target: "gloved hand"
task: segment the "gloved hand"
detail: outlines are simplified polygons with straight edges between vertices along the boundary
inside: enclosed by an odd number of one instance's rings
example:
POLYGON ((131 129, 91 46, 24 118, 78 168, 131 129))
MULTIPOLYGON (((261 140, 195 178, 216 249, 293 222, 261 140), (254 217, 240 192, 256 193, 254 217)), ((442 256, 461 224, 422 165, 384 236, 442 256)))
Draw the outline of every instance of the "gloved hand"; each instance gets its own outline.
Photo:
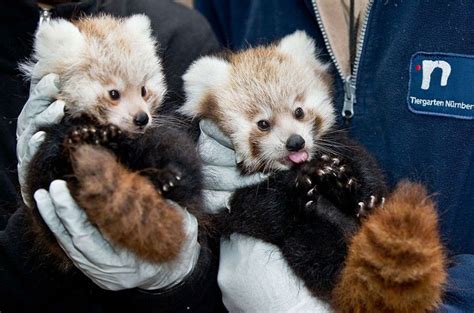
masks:
POLYGON ((218 277, 218 283, 222 293, 225 306, 231 312, 257 312, 261 313, 288 312, 300 313, 311 312, 332 312, 328 304, 312 296, 308 290, 304 287, 304 283, 298 278, 289 267, 279 249, 273 245, 254 238, 239 234, 232 234, 229 240, 221 240, 220 263, 218 277))
POLYGON ((64 115, 64 102, 60 100, 54 101, 59 92, 58 86, 58 77, 55 73, 44 76, 36 85, 33 81, 30 88, 30 97, 19 115, 17 123, 17 151, 19 183, 20 183, 22 196, 24 201, 27 206, 31 207, 33 199, 29 198, 25 191, 25 184, 27 168, 29 163, 39 147, 44 140, 46 134, 42 131, 38 131, 39 127, 52 124, 59 123, 64 115))
POLYGON ((110 245, 97 228, 90 224, 84 211, 80 209, 71 196, 65 181, 57 180, 52 182, 48 191, 41 189, 35 192, 34 196, 38 208, 42 217, 55 236, 62 248, 75 265, 79 269, 95 283, 102 288, 110 290, 122 290, 136 287, 149 290, 172 287, 186 278, 192 271, 199 256, 200 247, 197 241, 198 227, 196 218, 178 205, 171 202, 183 215, 183 226, 187 238, 177 259, 170 262, 159 264, 153 264, 140 260, 128 251, 110 245))
MULTIPOLYGON (((330 312, 329 305, 313 297, 303 285, 302 281, 297 278, 284 260, 279 249, 275 246, 257 239, 234 233, 229 239, 221 240, 220 263, 219 268, 218 281, 226 308, 231 312, 330 312)), ((205 203, 208 210, 214 212, 225 207, 231 210, 227 203, 234 190, 259 182, 267 177, 262 174, 256 174, 249 176, 241 176, 237 166, 239 159, 234 150, 231 141, 210 120, 201 120, 200 125, 201 132, 198 144, 199 151, 203 164, 204 188, 205 203)))
POLYGON ((267 176, 259 173, 252 175, 242 176, 237 166, 240 157, 236 155, 231 142, 219 129, 214 123, 209 120, 205 119, 200 121, 200 127, 201 133, 198 142, 198 148, 203 165, 204 191, 204 199, 207 210, 215 213, 220 209, 228 206, 227 202, 231 195, 236 189, 251 185, 265 179, 267 176))

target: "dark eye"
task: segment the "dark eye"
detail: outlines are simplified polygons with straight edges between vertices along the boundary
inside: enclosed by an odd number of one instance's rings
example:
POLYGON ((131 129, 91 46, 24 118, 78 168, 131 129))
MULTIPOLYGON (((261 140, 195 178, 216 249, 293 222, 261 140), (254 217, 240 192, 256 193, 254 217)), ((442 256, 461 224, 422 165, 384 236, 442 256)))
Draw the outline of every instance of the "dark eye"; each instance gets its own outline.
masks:
POLYGON ((141 91, 141 96, 144 97, 146 96, 147 92, 147 90, 145 86, 142 86, 141 91))
POLYGON ((265 120, 261 120, 257 122, 258 128, 263 131, 268 131, 270 129, 270 125, 269 121, 265 120))
POLYGON ((294 113, 296 119, 302 119, 304 116, 304 112, 302 108, 300 107, 296 108, 296 109, 294 113))
POLYGON ((110 89, 109 94, 112 100, 116 100, 120 99, 120 94, 118 90, 111 90, 110 89))

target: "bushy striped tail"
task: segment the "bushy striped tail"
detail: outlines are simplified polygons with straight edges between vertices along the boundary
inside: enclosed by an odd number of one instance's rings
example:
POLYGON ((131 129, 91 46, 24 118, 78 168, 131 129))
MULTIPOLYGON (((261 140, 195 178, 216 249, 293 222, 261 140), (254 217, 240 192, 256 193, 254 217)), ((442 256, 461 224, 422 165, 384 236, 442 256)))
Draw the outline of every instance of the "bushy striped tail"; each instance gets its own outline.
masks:
POLYGON ((333 293, 334 305, 337 312, 405 312, 413 313, 430 311, 438 307, 441 301, 443 286, 446 280, 446 256, 439 236, 437 217, 434 203, 429 197, 425 188, 421 185, 405 181, 400 183, 385 204, 384 208, 377 209, 364 223, 359 232, 353 239, 349 248, 346 264, 341 274, 340 280, 333 293))
POLYGON ((159 263, 172 260, 178 256, 184 239, 184 233, 181 214, 158 193, 152 183, 145 177, 136 172, 130 171, 118 162, 116 157, 106 149, 98 146, 80 145, 73 153, 72 162, 77 183, 71 190, 76 201, 86 212, 91 222, 98 227, 101 231, 112 243, 127 249, 133 252, 146 261, 159 263))

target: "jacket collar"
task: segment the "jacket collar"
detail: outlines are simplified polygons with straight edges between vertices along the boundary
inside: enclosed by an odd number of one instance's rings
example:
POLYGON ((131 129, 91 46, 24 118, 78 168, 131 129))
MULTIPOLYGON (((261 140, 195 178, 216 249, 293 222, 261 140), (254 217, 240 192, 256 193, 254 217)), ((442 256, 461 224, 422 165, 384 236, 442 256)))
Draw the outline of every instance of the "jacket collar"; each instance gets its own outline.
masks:
MULTIPOLYGON (((349 49, 348 11, 349 1, 347 0, 340 1, 328 0, 306 0, 306 6, 314 13, 315 9, 313 5, 317 6, 328 40, 335 57, 345 76, 349 76, 351 73, 351 69, 349 49)), ((355 16, 360 20, 363 16, 369 0, 355 0, 355 16)))

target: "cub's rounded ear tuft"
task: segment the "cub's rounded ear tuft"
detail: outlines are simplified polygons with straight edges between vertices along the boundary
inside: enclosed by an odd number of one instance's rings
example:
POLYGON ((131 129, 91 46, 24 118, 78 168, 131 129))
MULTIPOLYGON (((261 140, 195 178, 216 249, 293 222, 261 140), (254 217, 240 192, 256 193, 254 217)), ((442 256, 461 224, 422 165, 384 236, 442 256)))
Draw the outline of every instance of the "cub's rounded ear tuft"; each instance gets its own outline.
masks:
POLYGON ((318 58, 319 51, 316 48, 315 41, 303 31, 297 31, 293 33, 282 38, 278 46, 279 51, 286 54, 291 56, 301 61, 311 65, 315 66, 320 70, 325 71, 328 69, 328 65, 321 62, 318 58))
POLYGON ((35 73, 29 73, 32 75, 41 77, 49 73, 54 72, 58 73, 64 63, 70 62, 74 62, 85 46, 85 39, 77 27, 72 23, 64 19, 56 19, 49 22, 40 24, 35 36, 34 53, 32 62, 39 62, 35 68, 35 73))
POLYGON ((141 14, 135 14, 125 19, 124 26, 130 31, 137 33, 147 34, 151 35, 151 22, 147 15, 141 14))
POLYGON ((219 92, 219 89, 225 85, 228 82, 230 73, 230 64, 226 61, 217 57, 211 56, 207 56, 201 58, 194 62, 183 76, 184 85, 184 89, 186 96, 186 102, 180 110, 181 113, 192 117, 205 115, 207 110, 205 99, 219 92))

